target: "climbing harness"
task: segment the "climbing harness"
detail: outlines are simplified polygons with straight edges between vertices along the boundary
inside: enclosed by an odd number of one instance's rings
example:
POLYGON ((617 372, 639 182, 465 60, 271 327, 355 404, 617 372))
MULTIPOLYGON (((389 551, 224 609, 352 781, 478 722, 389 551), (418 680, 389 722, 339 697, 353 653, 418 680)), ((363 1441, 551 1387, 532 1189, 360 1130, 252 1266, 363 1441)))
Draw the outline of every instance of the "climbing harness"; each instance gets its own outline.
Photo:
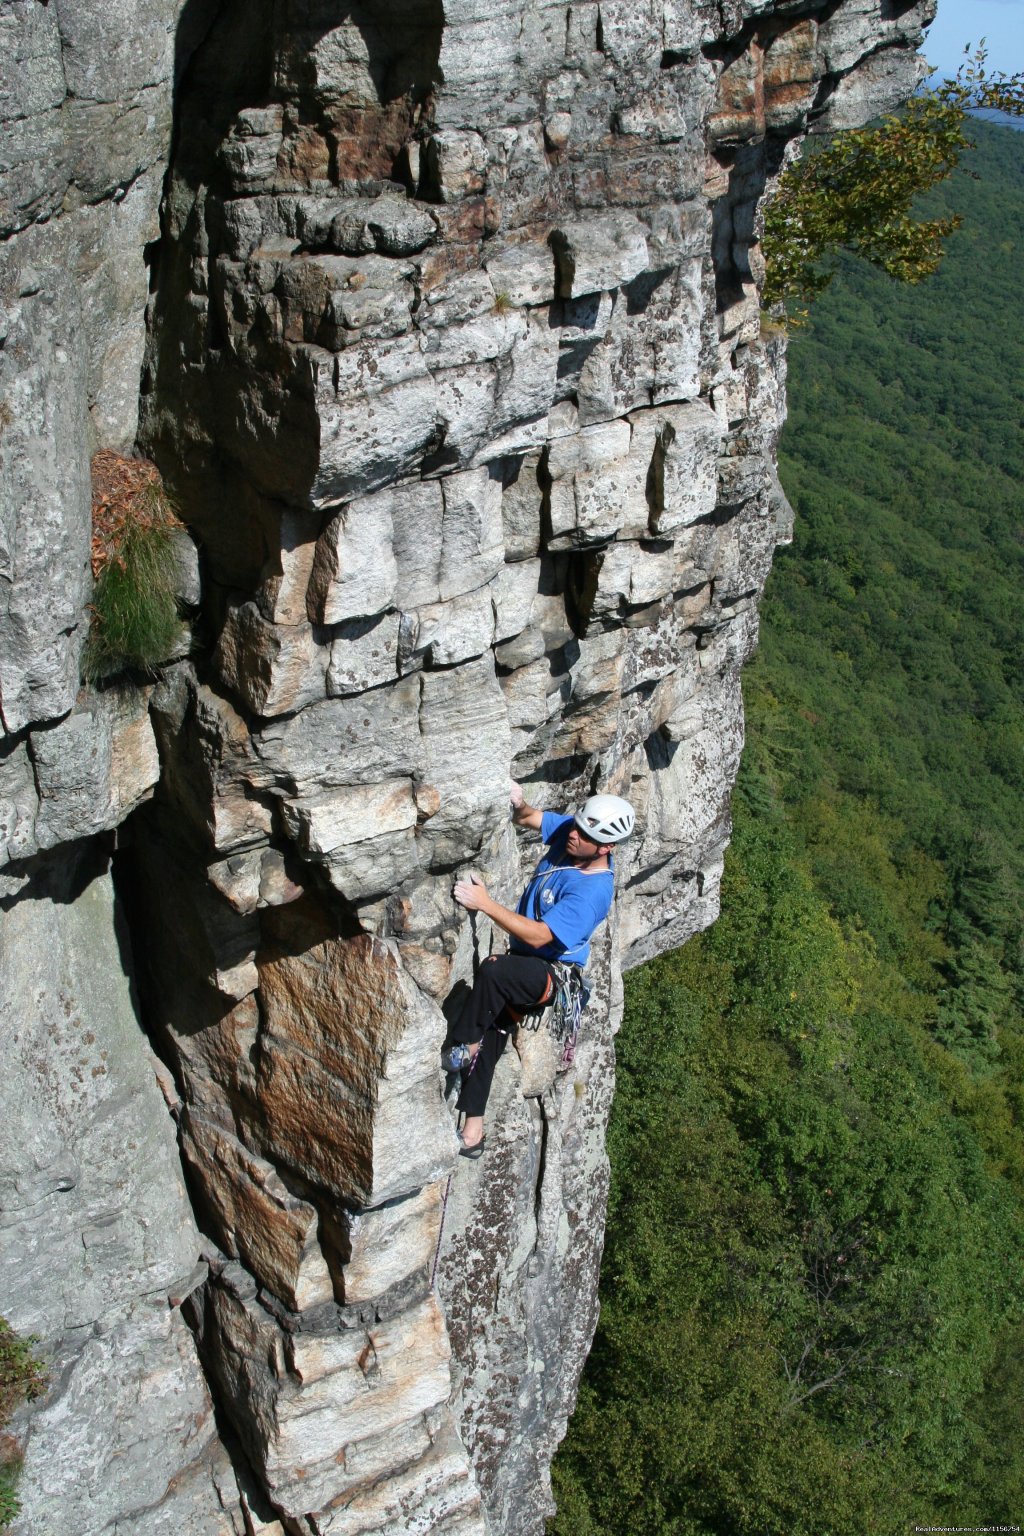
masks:
POLYGON ((544 1007, 533 1010, 522 1018, 521 1025, 532 1030, 537 1030, 547 1014, 552 1034, 562 1046, 561 1069, 567 1069, 573 1062, 584 1010, 589 1000, 590 992, 584 982, 581 968, 571 963, 555 961, 549 963, 553 975, 554 995, 546 994, 544 1007))

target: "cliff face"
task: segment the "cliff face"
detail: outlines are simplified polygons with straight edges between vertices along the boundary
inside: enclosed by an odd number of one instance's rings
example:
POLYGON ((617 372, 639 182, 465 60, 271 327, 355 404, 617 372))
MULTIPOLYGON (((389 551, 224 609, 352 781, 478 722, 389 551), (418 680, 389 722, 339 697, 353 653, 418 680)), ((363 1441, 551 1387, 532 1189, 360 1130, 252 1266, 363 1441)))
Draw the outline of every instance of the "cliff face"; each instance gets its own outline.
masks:
POLYGON ((549 1508, 548 1473, 593 1332, 607 1177, 603 1137, 611 1097, 622 972, 713 921, 742 732, 739 672, 756 641, 757 601, 788 514, 772 463, 783 410, 784 348, 759 325, 758 202, 807 123, 848 126, 908 94, 929 0, 505 5, 399 0, 387 5, 0 0, 0 234, 0 659, 3 1024, 10 1110, 0 1131, 4 1235, 0 1312, 42 1336, 53 1361, 48 1395, 16 1425, 26 1452, 20 1533, 540 1531, 549 1508), (546 1033, 523 1033, 495 1080, 485 1159, 460 1166, 437 1051, 493 935, 452 905, 452 872, 472 865, 509 902, 536 850, 520 847, 506 817, 510 773, 534 802, 560 808, 599 788, 629 796, 639 831, 618 860, 617 905, 592 967, 596 988, 575 1062, 563 1071, 546 1033), (202 606, 194 652, 145 685, 78 690, 88 588, 88 453, 137 441, 158 464, 202 553, 202 606))

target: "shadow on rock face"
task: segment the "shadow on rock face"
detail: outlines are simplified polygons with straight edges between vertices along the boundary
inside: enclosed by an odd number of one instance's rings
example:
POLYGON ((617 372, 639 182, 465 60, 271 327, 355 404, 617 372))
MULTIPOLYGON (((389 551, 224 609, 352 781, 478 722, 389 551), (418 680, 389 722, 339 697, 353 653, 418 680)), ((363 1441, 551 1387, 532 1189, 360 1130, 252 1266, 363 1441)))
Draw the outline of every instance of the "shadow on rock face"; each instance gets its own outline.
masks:
POLYGON ((334 183, 409 174, 401 152, 415 132, 437 86, 444 17, 440 0, 394 0, 387 7, 314 1, 285 9, 268 0, 187 0, 176 35, 175 168, 194 187, 209 179, 214 156, 230 137, 249 147, 236 157, 251 172, 257 158, 269 159, 280 181, 300 186, 325 179, 334 183), (270 134, 276 142, 256 146, 270 134))

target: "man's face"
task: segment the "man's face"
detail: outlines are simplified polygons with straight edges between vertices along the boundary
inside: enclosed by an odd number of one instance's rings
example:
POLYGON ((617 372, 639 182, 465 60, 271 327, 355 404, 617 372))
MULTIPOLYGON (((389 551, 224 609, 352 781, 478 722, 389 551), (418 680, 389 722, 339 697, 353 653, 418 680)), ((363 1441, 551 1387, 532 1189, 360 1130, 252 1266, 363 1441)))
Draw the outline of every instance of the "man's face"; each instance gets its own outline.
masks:
POLYGON ((604 845, 586 838, 574 824, 567 838, 566 851, 571 858, 593 858, 604 849, 604 845))

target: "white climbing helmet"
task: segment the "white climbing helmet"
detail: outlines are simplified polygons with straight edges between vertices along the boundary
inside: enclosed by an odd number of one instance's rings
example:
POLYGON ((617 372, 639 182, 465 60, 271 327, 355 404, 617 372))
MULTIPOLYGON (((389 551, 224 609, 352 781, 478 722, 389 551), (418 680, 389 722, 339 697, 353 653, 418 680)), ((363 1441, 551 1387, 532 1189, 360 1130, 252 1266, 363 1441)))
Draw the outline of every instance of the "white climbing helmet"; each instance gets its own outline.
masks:
POLYGON ((631 805, 621 797, 605 794, 599 794, 589 798, 574 817, 576 827, 589 841, 610 845, 623 841, 632 833, 635 823, 635 813, 631 805))

